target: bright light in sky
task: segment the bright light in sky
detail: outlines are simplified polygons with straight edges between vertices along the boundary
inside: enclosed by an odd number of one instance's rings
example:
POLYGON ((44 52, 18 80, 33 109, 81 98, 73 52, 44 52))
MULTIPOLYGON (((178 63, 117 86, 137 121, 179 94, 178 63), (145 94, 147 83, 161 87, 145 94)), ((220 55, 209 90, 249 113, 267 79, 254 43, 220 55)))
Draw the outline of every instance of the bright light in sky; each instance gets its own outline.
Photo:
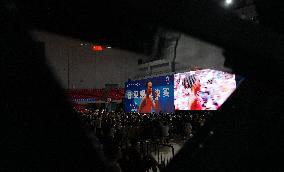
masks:
POLYGON ((232 2, 232 0, 225 0, 226 5, 230 5, 232 2))

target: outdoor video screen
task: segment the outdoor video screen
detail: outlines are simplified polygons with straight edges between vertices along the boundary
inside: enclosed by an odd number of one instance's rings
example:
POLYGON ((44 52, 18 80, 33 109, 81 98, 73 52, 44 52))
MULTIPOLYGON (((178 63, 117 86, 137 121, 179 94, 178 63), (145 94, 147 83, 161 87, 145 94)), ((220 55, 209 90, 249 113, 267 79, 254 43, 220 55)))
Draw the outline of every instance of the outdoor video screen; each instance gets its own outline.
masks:
POLYGON ((226 100, 232 93, 236 88, 236 81, 235 74, 231 74, 226 72, 208 69, 203 70, 189 71, 189 72, 174 74, 174 102, 175 110, 217 110, 226 100))
POLYGON ((154 112, 158 113, 159 112, 168 112, 166 113, 174 112, 174 102, 173 75, 165 75, 167 76, 162 76, 146 79, 129 81, 125 83, 125 92, 124 107, 126 112, 151 113, 154 112))

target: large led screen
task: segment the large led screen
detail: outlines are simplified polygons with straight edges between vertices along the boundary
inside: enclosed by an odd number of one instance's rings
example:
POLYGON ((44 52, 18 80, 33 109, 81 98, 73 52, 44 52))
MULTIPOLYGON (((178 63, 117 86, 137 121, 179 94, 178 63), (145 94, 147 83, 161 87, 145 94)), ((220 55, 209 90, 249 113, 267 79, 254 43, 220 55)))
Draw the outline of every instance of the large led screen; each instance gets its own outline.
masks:
POLYGON ((174 100, 175 110, 217 110, 226 100, 232 93, 236 88, 236 80, 235 75, 225 72, 215 70, 207 69, 202 70, 190 71, 189 72, 174 74, 174 100))
POLYGON ((146 79, 129 81, 125 83, 125 92, 124 107, 126 112, 152 113, 153 112, 174 112, 174 108, 173 75, 165 75, 167 76, 162 76, 146 79))

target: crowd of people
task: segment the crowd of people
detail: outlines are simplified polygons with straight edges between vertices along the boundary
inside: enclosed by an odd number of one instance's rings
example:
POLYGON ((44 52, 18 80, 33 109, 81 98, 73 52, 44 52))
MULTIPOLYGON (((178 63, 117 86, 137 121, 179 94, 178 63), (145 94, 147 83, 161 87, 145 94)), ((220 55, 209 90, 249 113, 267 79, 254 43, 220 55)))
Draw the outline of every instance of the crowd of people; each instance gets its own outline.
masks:
POLYGON ((154 171, 163 167, 149 154, 142 151, 139 143, 145 141, 160 144, 169 144, 170 140, 187 140, 194 136, 198 129, 203 126, 206 120, 210 115, 210 111, 187 112, 165 113, 152 113, 148 114, 117 112, 101 112, 97 110, 90 110, 86 109, 85 111, 78 111, 82 126, 90 133, 96 136, 100 144, 99 147, 107 159, 108 159, 110 171, 146 171, 151 168, 154 171))

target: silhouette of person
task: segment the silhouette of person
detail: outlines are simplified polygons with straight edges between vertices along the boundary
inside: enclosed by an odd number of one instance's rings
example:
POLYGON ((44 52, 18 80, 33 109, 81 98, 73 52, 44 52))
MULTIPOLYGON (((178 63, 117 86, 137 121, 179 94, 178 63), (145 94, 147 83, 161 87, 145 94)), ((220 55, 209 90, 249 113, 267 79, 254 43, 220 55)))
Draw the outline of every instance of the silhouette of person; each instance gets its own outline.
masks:
POLYGON ((41 171, 49 169, 51 171, 55 169, 59 171, 98 171, 105 171, 105 164, 104 155, 97 148, 98 143, 95 137, 90 137, 83 129, 80 124, 79 116, 72 110, 72 106, 66 98, 62 89, 49 69, 44 60, 44 47, 33 40, 29 33, 32 28, 17 8, 16 4, 12 1, 8 0, 4 0, 3 5, 0 5, 1 27, 0 37, 1 77, 0 91, 1 97, 1 116, 0 125, 6 130, 2 130, 0 145, 1 171, 41 171))

